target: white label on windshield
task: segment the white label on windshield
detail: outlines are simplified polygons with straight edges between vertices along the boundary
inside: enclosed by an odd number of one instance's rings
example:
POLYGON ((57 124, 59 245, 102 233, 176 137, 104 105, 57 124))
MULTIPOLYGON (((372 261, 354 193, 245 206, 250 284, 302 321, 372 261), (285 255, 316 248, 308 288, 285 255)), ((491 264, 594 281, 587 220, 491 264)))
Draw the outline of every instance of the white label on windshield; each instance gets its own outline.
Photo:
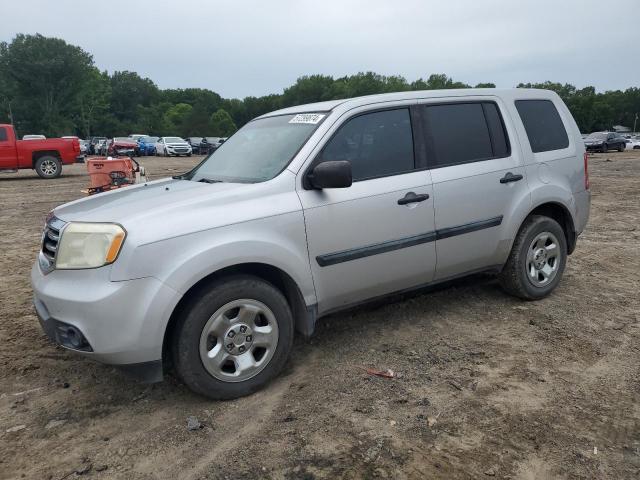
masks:
POLYGON ((316 124, 320 122, 325 115, 321 114, 309 113, 311 114, 298 114, 293 117, 288 123, 301 124, 316 124))

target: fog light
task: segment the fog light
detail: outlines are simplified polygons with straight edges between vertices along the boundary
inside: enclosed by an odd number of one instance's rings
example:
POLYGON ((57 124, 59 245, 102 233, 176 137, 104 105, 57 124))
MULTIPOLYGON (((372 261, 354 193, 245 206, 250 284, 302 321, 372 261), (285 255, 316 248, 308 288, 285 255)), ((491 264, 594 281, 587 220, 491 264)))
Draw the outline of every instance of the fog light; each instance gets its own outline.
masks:
POLYGON ((72 325, 67 324, 58 321, 56 327, 57 342, 63 346, 76 350, 89 351, 93 350, 85 337, 79 329, 72 325))

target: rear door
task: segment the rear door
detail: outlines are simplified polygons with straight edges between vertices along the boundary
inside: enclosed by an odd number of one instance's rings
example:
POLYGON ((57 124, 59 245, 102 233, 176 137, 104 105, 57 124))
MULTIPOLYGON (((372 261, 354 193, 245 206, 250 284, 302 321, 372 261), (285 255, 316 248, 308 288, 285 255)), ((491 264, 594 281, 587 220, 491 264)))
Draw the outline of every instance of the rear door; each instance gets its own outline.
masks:
POLYGON ((421 115, 428 153, 427 158, 433 181, 437 256, 436 281, 502 264, 508 253, 512 234, 503 222, 511 218, 515 205, 522 205, 521 198, 529 195, 522 159, 518 148, 512 148, 498 100, 460 101, 446 103, 421 104, 421 115))
POLYGON ((433 194, 430 173, 419 165, 414 147, 411 106, 405 106, 375 111, 364 109, 355 112, 337 128, 314 161, 348 160, 352 165, 353 183, 349 188, 316 190, 300 189, 299 194, 304 211, 310 260, 320 313, 381 295, 430 282, 433 278, 435 266, 433 194))
POLYGON ((18 167, 17 158, 17 154, 13 137, 9 132, 7 127, 0 126, 0 169, 15 169, 18 167))

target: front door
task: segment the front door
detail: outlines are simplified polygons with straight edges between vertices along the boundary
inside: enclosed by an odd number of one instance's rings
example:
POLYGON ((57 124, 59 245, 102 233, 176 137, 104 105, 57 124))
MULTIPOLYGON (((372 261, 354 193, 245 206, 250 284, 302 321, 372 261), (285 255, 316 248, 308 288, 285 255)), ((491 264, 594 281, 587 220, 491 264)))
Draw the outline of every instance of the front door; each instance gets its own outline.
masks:
POLYGON ((17 154, 16 149, 14 143, 10 139, 8 134, 7 127, 0 127, 0 169, 16 169, 18 165, 17 162, 17 154))
POLYGON ((318 160, 347 160, 351 163, 354 182, 350 188, 298 191, 304 210, 310 260, 318 301, 318 308, 321 313, 378 296, 430 282, 434 277, 435 265, 433 191, 429 171, 416 169, 410 108, 406 107, 357 114, 344 122, 323 148, 318 160))
POLYGON ((428 159, 433 179, 437 258, 436 281, 494 266, 503 261, 512 240, 506 221, 511 218, 516 205, 522 205, 521 198, 529 195, 522 159, 516 146, 511 148, 506 128, 498 104, 492 101, 466 102, 422 106, 422 119, 427 139, 428 159))

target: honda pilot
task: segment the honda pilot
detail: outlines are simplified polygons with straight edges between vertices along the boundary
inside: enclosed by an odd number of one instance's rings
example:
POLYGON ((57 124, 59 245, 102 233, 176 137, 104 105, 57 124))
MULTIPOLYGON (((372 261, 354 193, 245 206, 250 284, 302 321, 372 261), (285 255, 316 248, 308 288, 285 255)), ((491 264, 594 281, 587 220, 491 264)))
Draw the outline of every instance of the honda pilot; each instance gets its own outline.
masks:
POLYGON ((280 373, 290 353, 295 331, 306 338, 312 335, 319 317, 377 298, 424 287, 478 272, 494 272, 507 293, 528 301, 546 297, 559 285, 567 262, 589 217, 590 199, 587 159, 581 135, 567 107, 554 92, 529 89, 465 89, 393 93, 302 105, 269 113, 250 121, 189 173, 76 200, 54 209, 47 217, 40 250, 31 274, 36 312, 43 328, 54 342, 89 358, 124 367, 150 381, 160 381, 168 364, 193 391, 220 400, 251 394, 280 373))

